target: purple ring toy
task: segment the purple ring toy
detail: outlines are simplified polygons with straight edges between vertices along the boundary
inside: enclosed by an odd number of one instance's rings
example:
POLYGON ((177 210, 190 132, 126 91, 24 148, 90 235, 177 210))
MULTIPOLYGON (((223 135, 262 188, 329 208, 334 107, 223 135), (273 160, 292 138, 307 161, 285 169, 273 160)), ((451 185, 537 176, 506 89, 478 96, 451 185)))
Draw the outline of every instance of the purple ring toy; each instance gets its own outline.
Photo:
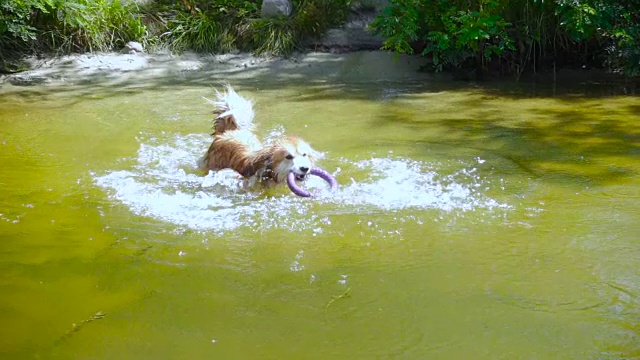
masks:
MULTIPOLYGON (((329 185, 332 190, 337 190, 338 186, 337 180, 330 174, 326 171, 322 169, 318 168, 312 168, 309 172, 310 175, 314 175, 319 177, 326 181, 329 185)), ((302 197, 310 197, 311 193, 299 186, 296 182, 294 173, 290 172, 287 177, 287 184, 291 191, 295 194, 302 197)))

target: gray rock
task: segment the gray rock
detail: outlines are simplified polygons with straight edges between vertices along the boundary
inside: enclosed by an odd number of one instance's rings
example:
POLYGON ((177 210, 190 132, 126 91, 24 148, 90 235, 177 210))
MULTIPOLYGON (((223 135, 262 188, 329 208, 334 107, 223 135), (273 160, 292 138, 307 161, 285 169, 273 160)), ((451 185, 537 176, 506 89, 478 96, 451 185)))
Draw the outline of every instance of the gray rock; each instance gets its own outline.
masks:
POLYGON ((382 12, 389 4, 389 0, 357 0, 352 2, 351 8, 357 11, 361 10, 372 9, 378 13, 382 12))
POLYGON ((289 16, 292 10, 292 6, 291 1, 287 0, 264 0, 262 4, 261 11, 261 17, 285 16, 289 16))
POLYGON ((131 41, 126 44, 125 45, 121 52, 126 54, 126 53, 130 54, 141 53, 145 52, 144 51, 143 45, 138 42, 131 41))
POLYGON ((315 41, 312 45, 319 48, 331 50, 333 52, 368 50, 378 50, 383 44, 384 38, 374 33, 369 27, 378 13, 368 11, 352 14, 347 22, 340 28, 335 28, 328 31, 322 39, 315 41))
POLYGON ((29 72, 26 72, 18 74, 9 76, 7 81, 14 86, 28 86, 41 84, 45 83, 49 81, 47 77, 43 75, 39 74, 33 74, 29 72))

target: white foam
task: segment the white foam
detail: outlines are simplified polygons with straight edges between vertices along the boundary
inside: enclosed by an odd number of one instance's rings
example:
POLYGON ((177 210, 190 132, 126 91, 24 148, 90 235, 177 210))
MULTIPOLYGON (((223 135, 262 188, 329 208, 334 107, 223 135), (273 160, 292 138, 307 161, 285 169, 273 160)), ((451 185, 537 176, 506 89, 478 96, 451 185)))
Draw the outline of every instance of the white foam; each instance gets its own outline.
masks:
MULTIPOLYGON (((330 193, 321 179, 311 176, 304 186, 319 193, 315 199, 299 198, 288 192, 281 192, 271 197, 258 190, 243 189, 241 178, 231 170, 213 173, 203 176, 195 171, 196 164, 209 144, 211 137, 204 135, 189 135, 166 139, 138 139, 141 143, 133 166, 124 170, 113 170, 94 175, 95 182, 107 191, 110 198, 129 207, 133 213, 197 230, 207 230, 219 234, 242 227, 266 229, 274 228, 295 231, 309 230, 314 233, 331 224, 328 215, 332 213, 359 213, 367 207, 383 211, 409 209, 437 209, 447 212, 455 210, 469 211, 480 208, 507 207, 479 192, 483 182, 471 170, 464 168, 450 176, 441 176, 434 170, 429 170, 428 165, 414 160, 398 158, 375 158, 358 161, 341 159, 342 168, 334 173, 342 183, 337 193, 330 193)), ((271 135, 280 133, 276 128, 271 135)))
POLYGON ((416 161, 404 159, 374 158, 355 163, 356 167, 372 171, 368 181, 355 181, 350 185, 344 188, 340 195, 343 200, 349 203, 370 205, 387 210, 410 208, 436 208, 447 211, 451 211, 455 209, 464 210, 471 210, 475 208, 489 208, 502 206, 496 201, 477 193, 472 185, 456 182, 454 178, 462 174, 467 175, 465 181, 476 180, 465 168, 456 174, 444 177, 439 176, 436 172, 423 169, 424 165, 416 161))

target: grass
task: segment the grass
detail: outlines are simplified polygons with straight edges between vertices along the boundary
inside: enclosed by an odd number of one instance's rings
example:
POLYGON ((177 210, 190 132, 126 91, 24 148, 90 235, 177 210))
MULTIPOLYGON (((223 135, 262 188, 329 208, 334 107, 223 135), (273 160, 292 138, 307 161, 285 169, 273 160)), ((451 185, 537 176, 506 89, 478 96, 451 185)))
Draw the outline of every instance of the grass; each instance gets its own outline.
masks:
POLYGON ((137 40, 145 41, 149 34, 136 4, 132 2, 121 2, 121 0, 6 0, 0 7, 0 72, 13 72, 15 67, 12 62, 23 55, 43 53, 59 53, 105 51, 122 48, 128 41, 137 40))
POLYGON ((41 0, 44 4, 30 13, 29 26, 32 32, 32 36, 18 39, 9 32, 0 35, 6 41, 11 41, 14 48, 28 48, 34 50, 50 52, 66 52, 102 51, 121 47, 128 41, 144 38, 146 29, 138 13, 138 9, 134 2, 125 4, 118 0, 96 0, 50 1, 41 0))
POLYGON ((262 54, 287 55, 304 47, 307 39, 320 37, 329 27, 340 23, 346 19, 351 0, 293 0, 294 12, 288 17, 260 18, 259 1, 251 0, 190 0, 178 1, 158 0, 152 1, 141 7, 128 0, 5 0, 0 9, 0 71, 9 71, 9 64, 4 62, 10 54, 87 52, 119 50, 129 41, 139 41, 146 47, 167 47, 177 52, 188 51, 222 53, 237 49, 262 54))
POLYGON ((241 27, 240 38, 245 39, 246 43, 244 47, 252 49, 257 54, 290 54, 296 50, 301 48, 303 40, 294 25, 287 18, 273 18, 271 19, 246 19, 241 27))
POLYGON ((261 18, 258 9, 253 2, 239 1, 231 11, 229 6, 193 6, 189 13, 180 12, 174 17, 168 19, 162 36, 166 38, 170 48, 177 51, 192 50, 202 52, 226 52, 233 49, 249 51, 260 54, 287 55, 304 47, 307 40, 320 37, 332 26, 340 24, 346 20, 350 4, 350 0, 299 0, 293 2, 294 10, 290 17, 281 17, 261 18), (241 8, 242 3, 247 7, 241 8))
POLYGON ((173 49, 179 51, 192 50, 200 52, 210 52, 226 50, 233 46, 233 41, 229 42, 227 32, 221 23, 203 13, 199 13, 194 15, 179 13, 174 21, 173 19, 171 29, 162 35, 167 37, 169 46, 173 49))

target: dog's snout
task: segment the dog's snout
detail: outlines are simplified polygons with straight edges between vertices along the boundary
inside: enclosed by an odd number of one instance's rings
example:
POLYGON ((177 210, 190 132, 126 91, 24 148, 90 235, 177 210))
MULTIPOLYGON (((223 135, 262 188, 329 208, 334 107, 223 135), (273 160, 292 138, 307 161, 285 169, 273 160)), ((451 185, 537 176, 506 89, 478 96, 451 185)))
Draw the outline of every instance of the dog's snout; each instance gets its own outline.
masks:
POLYGON ((303 166, 299 168, 301 172, 306 173, 310 170, 308 169, 310 168, 306 167, 303 166))

